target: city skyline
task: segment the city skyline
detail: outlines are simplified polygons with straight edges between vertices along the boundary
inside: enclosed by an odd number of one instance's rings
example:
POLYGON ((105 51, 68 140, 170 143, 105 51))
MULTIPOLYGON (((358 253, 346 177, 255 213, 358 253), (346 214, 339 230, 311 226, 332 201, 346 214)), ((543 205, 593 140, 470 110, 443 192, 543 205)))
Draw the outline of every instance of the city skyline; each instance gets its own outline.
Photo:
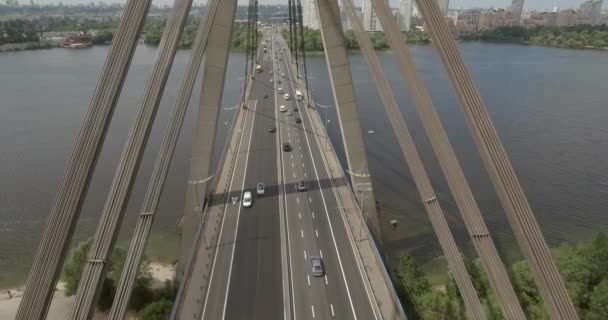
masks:
MULTIPOLYGON (((449 9, 492 8, 501 8, 508 9, 511 5, 511 0, 450 0, 449 9)), ((577 9, 585 0, 535 0, 533 1, 527 1, 524 5, 524 10, 550 10, 555 7, 563 9, 577 9)), ((97 3, 101 1, 76 0, 34 0, 34 4, 56 4, 61 3, 69 5, 97 3)), ((288 0, 259 0, 259 4, 263 5, 286 4, 288 0)), ((175 0, 153 0, 153 5, 171 5, 175 0)), ((106 0, 102 1, 109 4, 116 3, 126 3, 126 0, 106 0)), ((389 0, 392 8, 399 8, 399 0, 389 0)), ((200 5, 207 2, 206 0, 194 0, 194 4, 200 5)), ((357 6, 362 6, 364 0, 353 0, 357 6)), ((239 0, 239 5, 246 5, 249 0, 239 0)), ((602 9, 606 11, 608 2, 604 1, 602 9)), ((19 4, 28 4, 29 0, 23 0, 19 4)), ((6 2, 2 0, 2 5, 6 2)))

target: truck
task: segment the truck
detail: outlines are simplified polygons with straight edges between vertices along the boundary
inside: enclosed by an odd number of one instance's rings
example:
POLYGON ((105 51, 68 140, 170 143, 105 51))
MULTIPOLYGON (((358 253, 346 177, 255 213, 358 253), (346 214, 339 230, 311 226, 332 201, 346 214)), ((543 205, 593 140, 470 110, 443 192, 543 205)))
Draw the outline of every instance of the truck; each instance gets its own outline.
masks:
POLYGON ((296 90, 295 93, 296 99, 298 100, 302 100, 303 96, 301 91, 300 90, 296 90))

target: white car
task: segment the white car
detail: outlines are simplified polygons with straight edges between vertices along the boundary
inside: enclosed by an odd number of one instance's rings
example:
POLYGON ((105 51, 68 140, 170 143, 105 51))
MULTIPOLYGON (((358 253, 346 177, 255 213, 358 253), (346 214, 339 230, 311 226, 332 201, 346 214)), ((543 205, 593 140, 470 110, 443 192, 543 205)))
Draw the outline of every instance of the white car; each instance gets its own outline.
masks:
POLYGON ((242 205, 247 208, 252 206, 253 199, 252 201, 252 193, 249 191, 245 191, 243 195, 242 205))
POLYGON ((284 77, 285 77, 285 73, 281 73, 281 76, 284 77))
POLYGON ((281 105, 280 108, 280 112, 286 112, 287 111, 285 106, 283 105, 281 105))
POLYGON ((279 87, 277 90, 277 91, 279 94, 283 93, 283 89, 279 87))
POLYGON ((290 100, 291 98, 289 94, 285 94, 284 97, 285 100, 290 100))

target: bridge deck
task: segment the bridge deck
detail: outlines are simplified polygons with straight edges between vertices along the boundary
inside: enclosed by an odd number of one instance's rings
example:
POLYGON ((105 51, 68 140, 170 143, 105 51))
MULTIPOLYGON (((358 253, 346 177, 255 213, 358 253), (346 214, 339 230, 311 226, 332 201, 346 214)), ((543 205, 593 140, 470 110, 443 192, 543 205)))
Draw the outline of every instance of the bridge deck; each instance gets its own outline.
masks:
POLYGON ((269 45, 268 53, 261 53, 258 61, 264 72, 255 74, 246 108, 239 113, 224 163, 205 214, 205 227, 195 249, 195 262, 190 270, 180 303, 179 318, 212 319, 402 319, 401 314, 366 226, 362 226, 358 207, 333 149, 325 141, 325 131, 317 112, 305 106, 305 101, 294 99, 295 91, 304 87, 298 80, 283 39, 279 37, 269 45), (311 272, 310 256, 322 256, 325 266, 325 277, 314 277, 311 272), (244 191, 251 191, 254 196, 253 207, 243 208, 241 199, 244 191), (255 187, 259 181, 265 183, 265 194, 257 197, 255 187), (308 191, 297 191, 296 186, 302 180, 308 187, 308 191), (289 141, 293 149, 287 153, 280 146, 289 141), (278 112, 281 105, 286 106, 287 112, 278 112), (285 100, 284 93, 290 94, 293 99, 285 100), (276 133, 268 132, 271 126, 276 127, 276 133), (279 86, 285 91, 281 95, 277 91, 279 86), (302 120, 296 124, 296 117, 302 120))

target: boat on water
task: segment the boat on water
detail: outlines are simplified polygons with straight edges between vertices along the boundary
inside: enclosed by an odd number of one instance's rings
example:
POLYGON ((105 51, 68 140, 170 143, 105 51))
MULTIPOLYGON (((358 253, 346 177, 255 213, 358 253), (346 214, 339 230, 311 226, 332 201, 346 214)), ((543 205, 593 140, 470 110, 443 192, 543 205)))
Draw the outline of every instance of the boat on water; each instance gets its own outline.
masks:
POLYGON ((63 44, 64 48, 86 48, 92 46, 91 38, 87 35, 70 35, 65 39, 63 44))

